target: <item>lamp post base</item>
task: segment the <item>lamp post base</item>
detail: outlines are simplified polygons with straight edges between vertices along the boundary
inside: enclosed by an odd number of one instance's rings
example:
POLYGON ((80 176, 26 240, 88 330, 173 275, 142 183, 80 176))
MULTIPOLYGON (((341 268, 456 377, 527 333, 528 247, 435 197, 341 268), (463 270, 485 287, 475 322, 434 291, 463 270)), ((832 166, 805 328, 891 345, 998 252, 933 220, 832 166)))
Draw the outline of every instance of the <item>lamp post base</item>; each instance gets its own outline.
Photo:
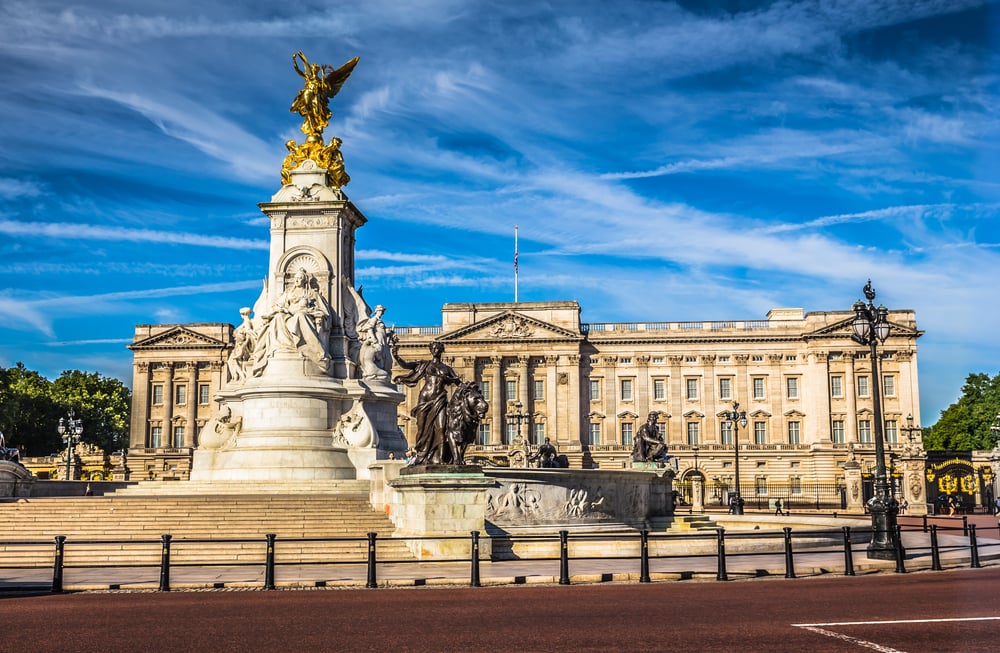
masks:
POLYGON ((898 504, 894 497, 878 493, 869 502, 869 510, 872 516, 872 526, 873 532, 872 539, 867 549, 867 555, 868 559, 889 560, 895 560, 898 552, 905 557, 905 551, 898 539, 897 524, 898 504))

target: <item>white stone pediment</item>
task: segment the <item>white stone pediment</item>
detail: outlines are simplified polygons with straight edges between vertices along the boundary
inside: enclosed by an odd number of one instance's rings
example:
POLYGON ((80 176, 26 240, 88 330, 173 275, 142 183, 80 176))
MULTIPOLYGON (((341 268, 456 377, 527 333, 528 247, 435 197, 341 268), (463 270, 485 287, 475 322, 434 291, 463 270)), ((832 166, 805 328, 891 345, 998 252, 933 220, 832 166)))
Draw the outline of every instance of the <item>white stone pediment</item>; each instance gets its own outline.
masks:
POLYGON ((500 314, 456 330, 440 337, 439 341, 446 342, 521 341, 582 340, 582 334, 512 311, 506 311, 500 314))
POLYGON ((135 342, 128 347, 133 350, 162 350, 208 348, 227 348, 227 344, 217 339, 201 334, 179 325, 177 327, 151 337, 135 342))
MULTIPOLYGON (((853 323, 854 317, 852 317, 839 321, 816 330, 810 333, 804 334, 804 337, 809 338, 835 336, 843 336, 850 337, 853 332, 853 323)), ((903 337, 919 337, 923 332, 890 320, 890 338, 894 336, 903 337)))

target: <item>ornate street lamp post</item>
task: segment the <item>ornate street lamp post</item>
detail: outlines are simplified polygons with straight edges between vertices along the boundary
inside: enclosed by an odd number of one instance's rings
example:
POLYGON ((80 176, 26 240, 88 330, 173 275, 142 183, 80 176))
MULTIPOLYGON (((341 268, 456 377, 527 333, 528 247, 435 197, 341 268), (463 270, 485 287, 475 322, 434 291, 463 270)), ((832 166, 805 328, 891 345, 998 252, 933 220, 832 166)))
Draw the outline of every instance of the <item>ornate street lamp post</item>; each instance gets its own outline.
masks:
POLYGON ((891 332, 888 320, 888 309, 882 305, 876 308, 873 303, 876 295, 869 279, 863 290, 868 304, 859 300, 853 305, 854 317, 852 339, 859 344, 869 346, 872 374, 872 391, 874 415, 875 463, 874 496, 867 502, 872 516, 873 535, 867 550, 867 557, 871 559, 895 560, 897 546, 901 548, 896 532, 898 508, 898 502, 889 490, 885 456, 883 417, 881 402, 881 380, 877 344, 885 342, 891 332))
POLYGON ((522 436, 522 431, 521 426, 530 416, 522 412, 523 405, 520 401, 516 401, 513 405, 516 412, 509 412, 507 416, 510 424, 516 424, 517 428, 516 432, 517 436, 522 436))
POLYGON ((73 409, 69 409, 67 414, 68 418, 60 418, 57 430, 67 447, 66 460, 66 480, 72 480, 71 465, 72 452, 76 444, 80 442, 83 434, 82 420, 74 419, 75 414, 73 409))
POLYGON ((735 482, 735 496, 731 498, 733 514, 740 515, 744 514, 744 501, 742 497, 740 487, 739 464, 739 443, 738 426, 747 427, 747 419, 745 411, 740 411, 738 402, 733 401, 733 411, 726 411, 726 419, 731 424, 733 433, 734 454, 735 468, 734 466, 735 482))

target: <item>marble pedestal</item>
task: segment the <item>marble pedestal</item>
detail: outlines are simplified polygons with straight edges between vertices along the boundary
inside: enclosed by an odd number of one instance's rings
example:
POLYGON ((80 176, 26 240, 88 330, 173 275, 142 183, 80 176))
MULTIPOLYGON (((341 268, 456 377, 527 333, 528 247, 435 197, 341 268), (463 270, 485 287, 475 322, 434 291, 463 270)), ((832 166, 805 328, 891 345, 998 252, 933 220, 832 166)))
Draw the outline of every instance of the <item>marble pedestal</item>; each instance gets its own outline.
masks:
POLYGON ((31 491, 36 479, 26 468, 21 465, 14 462, 4 460, 0 462, 0 497, 5 498, 9 497, 20 498, 31 496, 31 491))

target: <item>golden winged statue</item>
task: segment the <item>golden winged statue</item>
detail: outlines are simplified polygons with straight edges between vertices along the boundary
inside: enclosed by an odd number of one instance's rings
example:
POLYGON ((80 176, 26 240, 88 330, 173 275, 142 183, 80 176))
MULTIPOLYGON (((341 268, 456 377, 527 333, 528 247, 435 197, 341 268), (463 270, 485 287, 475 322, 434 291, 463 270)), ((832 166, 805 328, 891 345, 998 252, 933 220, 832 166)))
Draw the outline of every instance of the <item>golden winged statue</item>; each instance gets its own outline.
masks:
POLYGON ((310 63, 302 51, 298 51, 292 57, 294 70, 305 80, 304 85, 293 100, 290 111, 299 113, 303 118, 301 130, 307 137, 305 142, 300 145, 291 140, 286 143, 289 152, 282 167, 282 184, 288 184, 291 180, 290 171, 307 159, 311 159, 327 170, 328 182, 333 187, 339 188, 349 182, 350 178, 344 170, 342 156, 339 150, 341 142, 339 138, 334 137, 329 144, 324 144, 323 131, 328 125, 332 114, 328 106, 331 99, 337 94, 352 72, 359 60, 356 56, 336 70, 331 65, 310 63))

